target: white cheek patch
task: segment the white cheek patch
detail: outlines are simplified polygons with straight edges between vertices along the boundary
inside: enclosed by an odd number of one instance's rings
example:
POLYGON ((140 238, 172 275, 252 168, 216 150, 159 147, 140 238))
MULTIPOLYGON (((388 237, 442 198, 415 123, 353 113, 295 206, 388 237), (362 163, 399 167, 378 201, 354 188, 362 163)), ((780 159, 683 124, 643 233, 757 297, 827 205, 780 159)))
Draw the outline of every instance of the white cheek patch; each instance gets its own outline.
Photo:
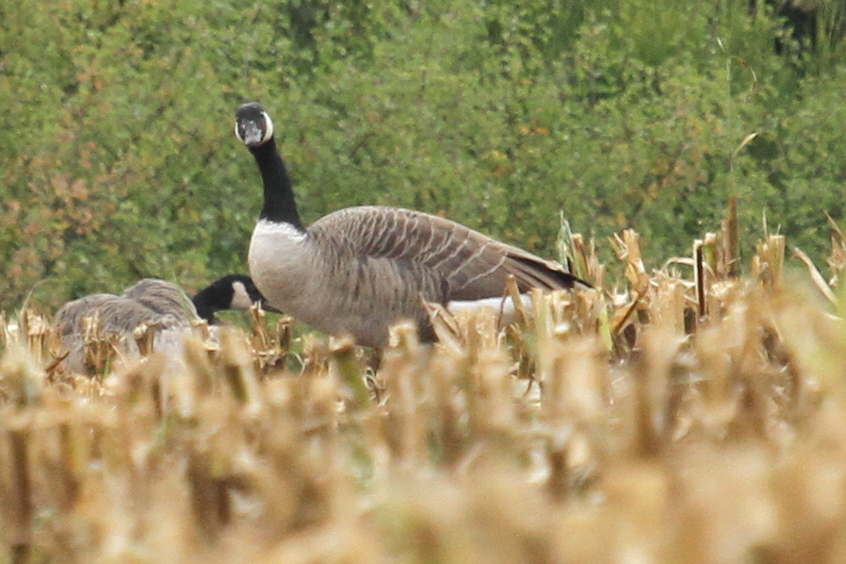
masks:
MULTIPOLYGON (((484 309, 488 309, 502 316, 502 323, 505 324, 516 322, 519 318, 518 310, 513 299, 510 296, 505 298, 499 297, 468 301, 451 301, 446 304, 446 308, 450 313, 455 314, 460 311, 480 311, 484 309)), ((523 308, 531 311, 532 301, 530 294, 521 294, 520 298, 523 308)))
POLYGON ((252 302, 246 289, 242 282, 235 282, 233 285, 233 295, 230 307, 230 309, 244 310, 248 309, 252 306, 252 302))
POLYGON ((273 137, 274 131, 274 126, 272 121, 268 113, 263 111, 262 113, 265 123, 265 133, 261 141, 262 144, 267 141, 273 137))

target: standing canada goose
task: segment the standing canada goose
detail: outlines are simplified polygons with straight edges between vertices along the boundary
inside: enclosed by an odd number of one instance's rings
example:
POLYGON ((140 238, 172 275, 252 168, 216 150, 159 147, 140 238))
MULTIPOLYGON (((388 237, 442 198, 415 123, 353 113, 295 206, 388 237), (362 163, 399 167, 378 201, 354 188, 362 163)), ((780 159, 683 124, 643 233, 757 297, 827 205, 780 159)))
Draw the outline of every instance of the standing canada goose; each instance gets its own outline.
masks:
MULTIPOLYGON (((56 314, 53 325, 62 337, 63 348, 71 352, 66 365, 73 371, 82 371, 83 319, 97 315, 101 334, 125 336, 129 349, 133 351, 132 331, 143 324, 155 324, 158 328, 154 345, 156 349, 177 354, 181 347, 181 338, 195 320, 204 319, 211 325, 216 323, 215 312, 229 309, 248 309, 255 301, 265 306, 266 302, 248 276, 235 274, 221 278, 199 292, 191 299, 174 283, 158 279, 144 279, 124 291, 122 295, 106 294, 94 294, 66 303, 56 314)), ((278 311, 268 305, 269 310, 278 311)))
POLYGON ((256 286, 272 305, 327 334, 351 334, 360 345, 382 348, 387 344, 390 324, 402 319, 415 319, 423 340, 435 340, 424 302, 441 304, 452 310, 476 305, 502 303, 508 277, 513 276, 521 294, 535 288, 551 290, 590 286, 564 270, 558 263, 495 240, 458 223, 419 211, 379 206, 351 207, 334 212, 305 227, 298 213, 292 185, 274 139, 273 121, 261 105, 253 102, 242 105, 236 112, 235 134, 252 152, 263 180, 263 205, 249 247, 249 269, 256 286))

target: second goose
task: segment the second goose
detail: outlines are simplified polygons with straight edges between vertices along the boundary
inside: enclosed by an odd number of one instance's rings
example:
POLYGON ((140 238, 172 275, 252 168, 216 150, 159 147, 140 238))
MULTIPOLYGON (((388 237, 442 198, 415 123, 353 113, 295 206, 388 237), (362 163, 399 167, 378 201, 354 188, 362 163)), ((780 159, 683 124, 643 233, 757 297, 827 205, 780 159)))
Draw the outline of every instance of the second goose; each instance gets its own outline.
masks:
POLYGON ((85 340, 84 318, 98 317, 102 335, 121 337, 126 354, 135 355, 138 351, 132 333, 139 326, 146 323, 156 326, 154 348, 171 357, 181 356, 183 338, 189 333, 193 322, 203 319, 210 325, 218 323, 215 314, 222 310, 247 310, 254 303, 260 303, 265 310, 278 311, 268 305, 247 275, 233 274, 217 280, 191 298, 176 284, 160 279, 146 278, 128 288, 120 295, 102 293, 90 295, 68 302, 56 313, 53 324, 62 339, 62 348, 69 352, 65 365, 70 372, 85 373, 83 345, 85 340))
POLYGON ((263 181, 263 205, 249 247, 249 266, 251 278, 270 304, 325 333, 352 335, 361 346, 386 347, 390 325, 402 319, 416 320, 423 340, 435 340, 424 302, 441 304, 452 310, 481 303, 498 304, 506 292, 506 280, 513 275, 521 294, 535 288, 550 290, 590 286, 564 270, 560 264, 490 238, 458 223, 419 211, 379 206, 352 207, 336 211, 305 227, 298 213, 292 185, 276 144, 272 119, 261 105, 253 102, 242 105, 236 112, 235 134, 253 154, 263 181))

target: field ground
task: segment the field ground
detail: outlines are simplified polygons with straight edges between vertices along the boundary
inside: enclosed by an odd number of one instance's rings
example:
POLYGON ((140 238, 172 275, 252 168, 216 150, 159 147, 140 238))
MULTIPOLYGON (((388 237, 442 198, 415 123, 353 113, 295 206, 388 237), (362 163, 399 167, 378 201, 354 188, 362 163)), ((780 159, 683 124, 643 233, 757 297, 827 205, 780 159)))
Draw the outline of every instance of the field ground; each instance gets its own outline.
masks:
MULTIPOLYGON (((601 289, 538 297, 519 325, 497 332, 495 316, 437 317, 440 345, 421 347, 410 329, 400 325, 376 375, 367 372, 364 353, 346 342, 306 334, 292 342, 290 320, 253 312, 253 330, 224 330, 218 345, 198 336, 187 341, 185 362, 176 363, 157 354, 121 363, 108 342, 93 337, 89 344, 91 367, 107 376, 68 375, 53 361, 56 341, 44 317, 26 310, 5 318, 0 369, 0 562, 354 562, 793 563, 846 561, 846 328, 837 314, 837 295, 815 271, 794 260, 798 268, 784 272, 785 238, 765 235, 746 275, 739 277, 730 220, 721 231, 697 242, 692 258, 674 260, 652 275, 643 270, 636 233, 627 232, 613 243, 627 275, 625 287, 602 286, 603 267, 577 236, 569 242, 577 270, 601 289)), ((835 238, 830 265, 836 275, 843 264, 842 239, 835 238)))

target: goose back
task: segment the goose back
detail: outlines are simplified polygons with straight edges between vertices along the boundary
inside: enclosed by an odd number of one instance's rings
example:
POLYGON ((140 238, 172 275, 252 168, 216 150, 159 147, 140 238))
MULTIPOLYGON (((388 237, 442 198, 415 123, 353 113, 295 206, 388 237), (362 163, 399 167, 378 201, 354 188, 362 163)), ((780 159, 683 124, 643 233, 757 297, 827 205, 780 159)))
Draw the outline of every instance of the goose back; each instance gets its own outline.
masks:
POLYGON ((176 284, 161 279, 145 278, 123 291, 123 296, 139 303, 153 311, 162 315, 169 315, 187 322, 198 317, 196 308, 186 293, 176 284))
POLYGON ((67 303, 59 309, 54 318, 54 327, 64 336, 83 332, 83 319, 98 316, 101 331, 105 333, 125 332, 130 331, 143 323, 160 323, 165 326, 173 326, 183 324, 184 318, 166 314, 161 314, 130 298, 109 294, 94 294, 67 303))
POLYGON ((341 210, 326 216, 314 224, 310 230, 337 233, 360 256, 390 259, 402 263, 413 263, 430 272, 443 283, 439 287, 442 293, 423 293, 426 299, 443 303, 445 299, 466 301, 502 296, 508 276, 513 276, 521 293, 536 287, 548 290, 572 288, 578 280, 557 263, 496 240, 456 222, 437 216, 413 210, 378 206, 363 206, 341 210))

